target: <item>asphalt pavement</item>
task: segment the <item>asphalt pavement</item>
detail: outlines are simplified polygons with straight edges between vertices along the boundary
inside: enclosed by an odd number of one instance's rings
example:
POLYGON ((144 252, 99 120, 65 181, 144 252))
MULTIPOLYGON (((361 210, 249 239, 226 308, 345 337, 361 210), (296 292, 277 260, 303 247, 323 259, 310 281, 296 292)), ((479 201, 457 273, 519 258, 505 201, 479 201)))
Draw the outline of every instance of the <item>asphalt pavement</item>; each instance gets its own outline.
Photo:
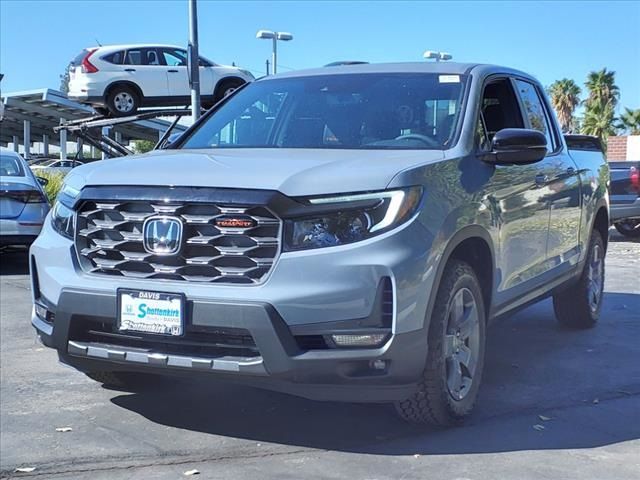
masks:
POLYGON ((56 353, 39 345, 30 324, 30 298, 26 252, 17 250, 0 253, 0 477, 123 479, 179 479, 196 470, 205 479, 482 479, 640 479, 640 245, 613 233, 607 260, 606 292, 601 320, 595 329, 574 331, 558 326, 548 299, 494 325, 489 331, 485 377, 475 414, 465 426, 451 429, 420 428, 403 424, 388 406, 315 402, 282 394, 222 383, 166 379, 129 393, 105 388, 57 362, 56 353), (35 468, 29 473, 15 473, 16 468, 35 468))

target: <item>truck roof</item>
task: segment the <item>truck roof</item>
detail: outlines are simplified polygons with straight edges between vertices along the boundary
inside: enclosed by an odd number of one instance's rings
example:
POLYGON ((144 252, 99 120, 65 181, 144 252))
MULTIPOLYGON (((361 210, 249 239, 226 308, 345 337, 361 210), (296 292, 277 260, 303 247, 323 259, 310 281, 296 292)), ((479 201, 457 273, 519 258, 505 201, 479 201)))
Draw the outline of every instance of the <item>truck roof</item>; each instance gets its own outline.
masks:
MULTIPOLYGON (((496 65, 475 63, 441 62, 430 62, 425 61, 421 62, 386 63, 368 64, 341 65, 328 68, 324 67, 302 70, 297 70, 284 73, 279 73, 275 78, 327 75, 354 73, 425 73, 458 74, 479 73, 485 75, 493 73, 503 73, 514 74, 525 77, 534 78, 529 74, 510 68, 496 65)), ((274 77, 263 77, 263 81, 274 77)))

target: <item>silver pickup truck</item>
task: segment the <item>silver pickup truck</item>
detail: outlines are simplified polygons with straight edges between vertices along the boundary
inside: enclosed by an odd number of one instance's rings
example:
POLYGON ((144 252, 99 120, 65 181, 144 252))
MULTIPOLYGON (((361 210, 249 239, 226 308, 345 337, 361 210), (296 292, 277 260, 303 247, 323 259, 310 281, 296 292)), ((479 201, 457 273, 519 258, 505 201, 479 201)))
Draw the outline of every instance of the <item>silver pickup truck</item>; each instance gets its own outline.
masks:
POLYGON ((471 413, 482 381, 488 322, 551 295, 558 321, 569 327, 588 328, 597 323, 601 308, 609 222, 607 165, 600 151, 569 150, 539 81, 525 73, 497 65, 425 63, 338 66, 267 77, 246 85, 215 106, 166 150, 79 166, 69 174, 46 225, 30 251, 34 328, 44 344, 57 350, 60 360, 102 383, 128 386, 141 374, 191 375, 210 382, 230 380, 320 400, 392 403, 405 420, 446 425, 458 423, 471 413))

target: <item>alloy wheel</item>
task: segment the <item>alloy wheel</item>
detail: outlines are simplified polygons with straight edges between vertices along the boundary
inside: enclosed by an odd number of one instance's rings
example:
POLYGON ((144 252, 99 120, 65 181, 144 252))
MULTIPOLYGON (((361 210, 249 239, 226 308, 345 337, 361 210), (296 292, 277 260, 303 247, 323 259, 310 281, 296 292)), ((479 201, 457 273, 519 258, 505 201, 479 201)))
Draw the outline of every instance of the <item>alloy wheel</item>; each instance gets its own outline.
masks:
POLYGON ((587 276, 588 278, 588 295, 589 305, 592 312, 596 312, 600 303, 603 291, 604 273, 604 257, 601 245, 596 243, 593 247, 591 259, 588 268, 587 276))
POLYGON ((446 365, 446 380, 449 393, 454 400, 461 401, 468 395, 474 380, 480 351, 480 322, 477 302, 471 291, 467 288, 462 288, 455 293, 450 303, 447 317, 448 321, 445 337, 444 349, 446 365))
POLYGON ((131 94, 127 92, 120 92, 114 96, 114 105, 116 109, 120 112, 125 113, 132 111, 134 106, 134 100, 131 94))

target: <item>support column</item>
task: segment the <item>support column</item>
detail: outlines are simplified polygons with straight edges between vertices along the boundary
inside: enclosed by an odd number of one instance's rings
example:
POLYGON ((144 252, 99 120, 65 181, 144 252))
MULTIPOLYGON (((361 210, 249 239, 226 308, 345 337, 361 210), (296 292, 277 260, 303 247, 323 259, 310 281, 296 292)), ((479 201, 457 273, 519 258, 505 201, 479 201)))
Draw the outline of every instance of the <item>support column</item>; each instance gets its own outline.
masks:
POLYGON ((123 137, 121 132, 116 131, 114 134, 115 140, 117 142, 121 144, 123 143, 123 137))
POLYGON ((19 138, 17 135, 13 135, 12 138, 13 148, 14 152, 18 153, 19 151, 19 138))
POLYGON ((83 145, 83 140, 81 137, 77 137, 76 144, 77 157, 78 159, 82 159, 84 158, 83 145))
MULTIPOLYGON (((101 132, 103 136, 107 136, 108 138, 111 128, 112 127, 102 127, 102 128, 101 132)), ((101 153, 101 159, 104 160, 110 157, 103 151, 101 153)))
POLYGON ((60 130, 60 157, 63 161, 67 159, 67 131, 65 130, 60 130))
POLYGON ((45 134, 44 133, 42 137, 43 149, 43 155, 45 156, 49 156, 49 135, 45 134))
POLYGON ((28 120, 24 120, 23 125, 24 148, 24 158, 29 161, 30 158, 31 136, 31 122, 28 120))

